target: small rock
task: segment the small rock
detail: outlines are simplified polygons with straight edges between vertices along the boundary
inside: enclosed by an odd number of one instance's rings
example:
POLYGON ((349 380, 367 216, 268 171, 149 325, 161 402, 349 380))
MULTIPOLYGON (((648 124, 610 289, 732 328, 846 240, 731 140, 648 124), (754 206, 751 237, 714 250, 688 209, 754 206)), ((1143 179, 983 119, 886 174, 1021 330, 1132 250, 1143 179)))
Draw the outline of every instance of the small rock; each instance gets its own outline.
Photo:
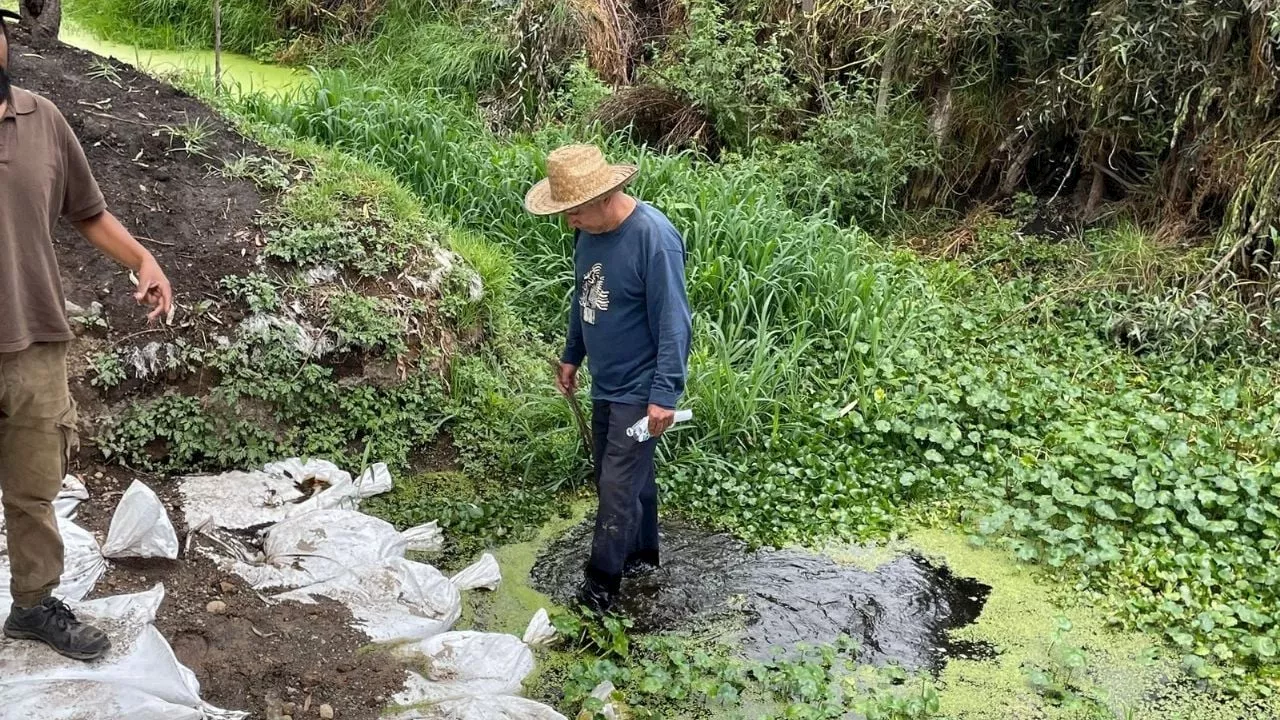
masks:
POLYGON ((105 476, 103 472, 100 471, 95 473, 94 478, 100 480, 104 478, 105 476))
POLYGON ((290 715, 282 715, 279 720, 293 720, 292 716, 290 715))
POLYGON ((321 704, 318 709, 319 717, 325 720, 332 720, 335 716, 333 708, 327 704, 321 704))
POLYGON ((220 586, 221 590, 225 593, 230 593, 235 591, 235 585, 227 581, 221 581, 220 586))
POLYGON ((207 612, 214 614, 223 614, 227 611, 227 606, 225 602, 218 600, 213 600, 206 607, 207 612))
POLYGON ((282 713, 289 715, 293 715, 297 705, 293 702, 286 702, 282 704, 281 709, 282 713))
POLYGON ((69 317, 74 318, 86 316, 86 310, 82 307, 68 299, 64 301, 65 309, 65 314, 69 317))

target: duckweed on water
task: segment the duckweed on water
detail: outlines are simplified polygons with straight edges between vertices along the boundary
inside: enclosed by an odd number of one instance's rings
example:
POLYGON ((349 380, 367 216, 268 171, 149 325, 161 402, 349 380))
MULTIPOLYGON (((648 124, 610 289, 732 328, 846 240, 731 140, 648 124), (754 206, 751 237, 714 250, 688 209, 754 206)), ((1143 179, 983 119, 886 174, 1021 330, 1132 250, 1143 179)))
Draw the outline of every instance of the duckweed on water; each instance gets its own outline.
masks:
POLYGON ((571 504, 566 517, 557 518, 540 529, 535 537, 529 541, 501 546, 490 551, 495 557, 502 572, 502 583, 496 591, 471 593, 464 596, 463 614, 458 624, 460 628, 522 635, 533 615, 541 608, 554 612, 558 607, 553 599, 534 589, 530 583, 530 575, 538 555, 552 540, 573 525, 581 521, 591 509, 591 503, 580 500, 571 504))
POLYGON ((1250 702, 1214 694, 1187 682, 1177 659, 1146 635, 1114 629, 1103 611, 1082 602, 1058 585, 1039 579, 998 550, 974 547, 954 532, 931 530, 914 533, 905 544, 945 561, 956 573, 975 578, 993 587, 978 621, 952 633, 958 639, 991 644, 999 651, 994 658, 980 660, 952 659, 939 676, 941 716, 958 720, 990 720, 993 708, 1000 708, 1001 718, 1016 720, 1036 718, 1124 718, 1128 720, 1253 720, 1280 717, 1280 702, 1262 700, 1250 702), (1069 676, 1074 702, 1057 703, 1033 687, 1038 673, 1060 679, 1069 676), (1068 626, 1054 645, 1055 631, 1068 626))

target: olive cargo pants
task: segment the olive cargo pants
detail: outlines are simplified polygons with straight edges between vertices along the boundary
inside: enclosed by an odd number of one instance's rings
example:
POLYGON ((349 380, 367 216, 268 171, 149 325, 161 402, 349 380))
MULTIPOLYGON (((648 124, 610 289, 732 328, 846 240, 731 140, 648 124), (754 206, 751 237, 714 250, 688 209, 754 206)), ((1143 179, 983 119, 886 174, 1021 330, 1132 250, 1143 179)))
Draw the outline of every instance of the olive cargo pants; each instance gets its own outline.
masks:
POLYGON ((0 353, 0 483, 11 575, 10 589, 14 603, 20 607, 35 607, 58 586, 63 569, 63 546, 52 501, 58 496, 71 452, 76 443, 76 411, 68 388, 66 364, 67 343, 40 343, 15 353, 0 353))

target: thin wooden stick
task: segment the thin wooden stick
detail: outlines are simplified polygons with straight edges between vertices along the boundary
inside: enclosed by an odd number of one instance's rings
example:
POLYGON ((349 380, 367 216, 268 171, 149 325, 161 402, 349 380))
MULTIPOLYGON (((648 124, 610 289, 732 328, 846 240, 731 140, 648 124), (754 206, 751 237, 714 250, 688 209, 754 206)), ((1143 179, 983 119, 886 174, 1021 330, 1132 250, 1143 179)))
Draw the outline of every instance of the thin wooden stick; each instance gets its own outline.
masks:
POLYGON ((138 235, 133 235, 136 239, 155 244, 165 246, 176 247, 176 243, 157 240, 149 237, 138 235))
MULTIPOLYGON (((591 438, 591 434, 579 401, 576 395, 561 392, 573 411, 579 431, 580 437, 588 455, 594 465, 597 461, 594 452, 594 446, 591 438)), ((560 368, 560 362, 553 358, 549 358, 549 363, 557 379, 560 368)))
POLYGON ((213 10, 215 35, 214 42, 215 75, 214 79, 215 93, 221 94, 222 88, 222 32, 221 21, 220 0, 213 0, 213 10))

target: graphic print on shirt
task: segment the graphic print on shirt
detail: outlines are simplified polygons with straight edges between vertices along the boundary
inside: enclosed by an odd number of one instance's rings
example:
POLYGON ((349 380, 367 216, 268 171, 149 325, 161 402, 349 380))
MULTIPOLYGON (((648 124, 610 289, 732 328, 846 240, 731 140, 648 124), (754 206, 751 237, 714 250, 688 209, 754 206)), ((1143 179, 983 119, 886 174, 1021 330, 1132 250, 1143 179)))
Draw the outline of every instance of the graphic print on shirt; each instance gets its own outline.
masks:
POLYGON ((604 312, 608 310, 609 304, 609 292, 604 289, 604 275, 601 263, 595 263, 583 277, 579 300, 582 310, 582 321, 587 324, 595 325, 597 311, 604 312))

